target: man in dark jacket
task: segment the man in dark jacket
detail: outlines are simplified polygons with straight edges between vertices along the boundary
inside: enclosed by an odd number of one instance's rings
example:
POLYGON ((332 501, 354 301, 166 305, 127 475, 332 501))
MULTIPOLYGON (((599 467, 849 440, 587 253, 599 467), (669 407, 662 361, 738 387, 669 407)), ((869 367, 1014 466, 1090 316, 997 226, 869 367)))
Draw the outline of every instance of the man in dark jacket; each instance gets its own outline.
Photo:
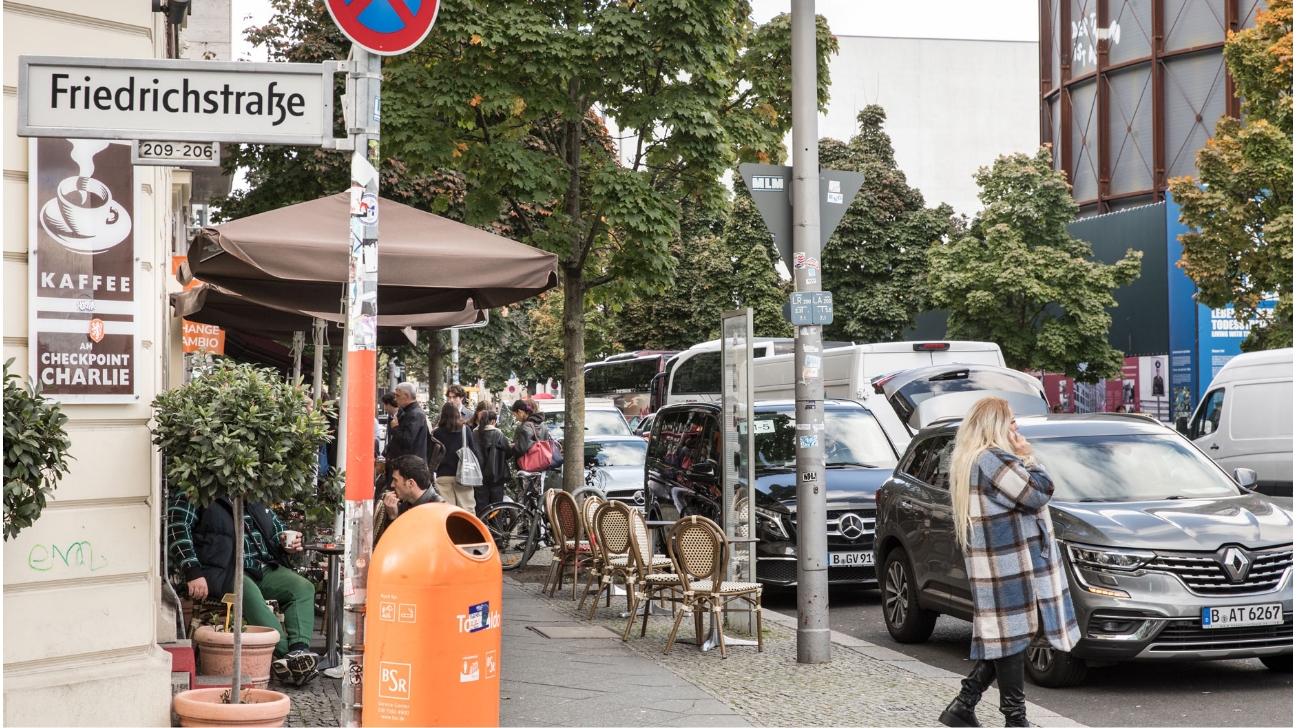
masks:
POLYGON ((388 463, 388 470, 391 474, 391 490, 387 492, 378 507, 382 518, 378 518, 375 530, 374 544, 381 538, 387 527, 397 518, 411 508, 428 503, 445 502, 431 483, 432 478, 429 470, 421 458, 413 455, 404 455, 388 463))
MULTIPOLYGON (((260 503, 246 503, 244 510, 244 617, 249 624, 276 629, 281 637, 275 649, 274 675, 288 684, 303 685, 317 675, 318 656, 309 649, 314 623, 314 586, 291 568, 288 555, 302 551, 301 534, 287 531, 274 513, 260 503), (265 603, 266 598, 276 600, 285 614, 282 625, 265 603)), ((226 498, 219 498, 206 508, 199 507, 180 491, 168 509, 169 536, 174 555, 186 578, 189 597, 195 601, 219 598, 234 591, 235 554, 233 504, 226 498)))
POLYGON ((404 382, 397 385, 395 389, 396 403, 400 409, 391 420, 390 441, 387 447, 386 458, 388 462, 403 455, 414 455, 426 461, 429 430, 426 416, 416 399, 416 391, 412 383, 404 382))

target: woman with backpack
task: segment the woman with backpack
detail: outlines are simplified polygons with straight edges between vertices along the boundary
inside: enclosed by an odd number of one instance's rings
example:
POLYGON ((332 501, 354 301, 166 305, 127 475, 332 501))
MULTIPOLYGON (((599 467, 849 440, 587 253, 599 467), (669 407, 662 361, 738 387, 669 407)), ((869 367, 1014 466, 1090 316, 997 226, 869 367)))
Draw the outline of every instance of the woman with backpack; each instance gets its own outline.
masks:
POLYGON ((478 423, 473 432, 481 456, 480 461, 484 484, 475 488, 477 516, 481 515, 489 506, 504 500, 505 487, 511 478, 510 462, 511 456, 511 443, 496 425, 498 414, 491 409, 482 411, 478 409, 474 418, 478 423))
POLYGON ((436 427, 431 433, 431 437, 443 444, 445 449, 444 457, 435 470, 437 488, 445 501, 475 513, 475 493, 474 486, 460 484, 457 480, 461 451, 465 449, 472 454, 474 460, 478 462, 480 457, 471 429, 466 427, 459 408, 452 403, 446 403, 442 408, 436 427))

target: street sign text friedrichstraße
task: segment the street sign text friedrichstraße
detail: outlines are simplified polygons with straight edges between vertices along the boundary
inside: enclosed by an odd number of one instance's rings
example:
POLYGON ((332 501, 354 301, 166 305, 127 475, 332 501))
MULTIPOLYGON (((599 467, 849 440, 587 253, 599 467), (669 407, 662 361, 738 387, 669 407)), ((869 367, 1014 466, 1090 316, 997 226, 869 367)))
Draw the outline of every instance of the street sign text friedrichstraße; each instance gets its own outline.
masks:
POLYGON ((332 146, 333 78, 339 66, 334 62, 315 64, 259 63, 40 56, 19 56, 18 136, 174 141, 199 141, 332 146))

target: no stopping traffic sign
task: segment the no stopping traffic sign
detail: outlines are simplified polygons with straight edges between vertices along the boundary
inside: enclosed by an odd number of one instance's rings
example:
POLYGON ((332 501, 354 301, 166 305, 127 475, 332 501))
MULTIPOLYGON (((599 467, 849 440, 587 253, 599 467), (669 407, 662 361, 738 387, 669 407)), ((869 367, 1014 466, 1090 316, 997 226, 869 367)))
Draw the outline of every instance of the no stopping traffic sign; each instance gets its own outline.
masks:
POLYGON ((349 39, 370 52, 380 55, 398 55, 416 47, 430 31, 438 11, 439 0, 326 0, 327 7, 335 23, 349 39))

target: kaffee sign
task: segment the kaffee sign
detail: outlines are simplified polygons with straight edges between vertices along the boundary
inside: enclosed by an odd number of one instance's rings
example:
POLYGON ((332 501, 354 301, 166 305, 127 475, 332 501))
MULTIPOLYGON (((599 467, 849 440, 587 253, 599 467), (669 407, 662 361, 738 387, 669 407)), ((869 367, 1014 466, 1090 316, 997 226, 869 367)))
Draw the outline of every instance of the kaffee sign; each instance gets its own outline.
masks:
POLYGON ((129 143, 84 139, 37 139, 29 141, 29 243, 30 247, 29 322, 30 371, 47 394, 64 401, 82 403, 128 403, 138 401, 136 381, 140 333, 138 295, 139 267, 135 196, 137 188, 129 143))

